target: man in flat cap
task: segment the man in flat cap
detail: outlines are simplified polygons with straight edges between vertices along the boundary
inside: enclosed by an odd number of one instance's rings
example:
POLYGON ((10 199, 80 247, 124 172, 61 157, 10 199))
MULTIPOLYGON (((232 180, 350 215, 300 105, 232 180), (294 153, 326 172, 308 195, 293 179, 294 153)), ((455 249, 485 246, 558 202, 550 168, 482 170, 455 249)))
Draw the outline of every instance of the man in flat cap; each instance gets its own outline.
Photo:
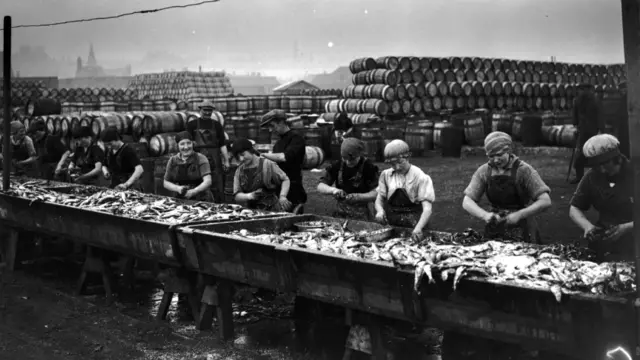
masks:
POLYGON ((604 120, 601 115, 599 105, 593 90, 593 86, 585 83, 579 85, 577 95, 574 101, 573 112, 573 123, 578 129, 578 135, 574 166, 576 173, 576 178, 571 182, 576 184, 581 180, 584 175, 584 171, 586 164, 586 159, 582 151, 578 151, 582 149, 586 141, 593 136, 604 132, 605 128, 604 120))
POLYGON ((204 101, 200 106, 200 117, 187 123, 187 130, 192 136, 195 143, 194 149, 207 157, 210 163, 212 180, 211 189, 215 203, 222 203, 224 200, 224 183, 225 173, 230 166, 229 161, 229 155, 227 150, 224 130, 222 124, 211 117, 215 108, 211 101, 204 101))
POLYGON ((307 195, 302 182, 302 167, 306 153, 305 146, 306 148, 305 140, 302 136, 292 131, 286 122, 287 116, 284 111, 278 109, 269 112, 263 116, 261 127, 269 127, 270 131, 278 134, 281 138, 274 144, 272 153, 262 154, 261 156, 277 163, 281 169, 285 172, 290 181, 290 189, 287 197, 293 205, 293 213, 303 213, 303 205, 307 200, 307 195))

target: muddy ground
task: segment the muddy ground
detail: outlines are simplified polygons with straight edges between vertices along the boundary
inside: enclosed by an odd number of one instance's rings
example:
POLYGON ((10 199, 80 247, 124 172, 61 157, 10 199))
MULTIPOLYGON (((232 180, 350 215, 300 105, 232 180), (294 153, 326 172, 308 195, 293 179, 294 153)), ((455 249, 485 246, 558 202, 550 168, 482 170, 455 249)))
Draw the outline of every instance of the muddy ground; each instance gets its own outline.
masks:
MULTIPOLYGON (((42 360, 47 359, 137 359, 340 359, 343 351, 345 328, 340 317, 323 319, 319 329, 312 339, 301 341, 305 334, 296 333, 292 314, 290 296, 281 295, 267 299, 255 289, 245 287, 238 292, 236 306, 236 338, 228 343, 220 341, 215 331, 197 332, 191 322, 181 321, 174 302, 169 320, 160 323, 153 318, 161 296, 158 285, 151 277, 150 272, 140 271, 138 286, 133 294, 121 294, 115 304, 106 307, 100 287, 89 288, 91 295, 73 296, 74 285, 80 269, 79 261, 72 262, 66 257, 52 257, 49 252, 46 257, 37 261, 22 263, 19 270, 13 274, 3 273, 0 288, 0 359, 42 360)), ((481 222, 471 219, 461 208, 462 192, 473 172, 485 160, 481 157, 462 159, 445 159, 436 157, 414 159, 414 163, 422 168, 433 178, 437 198, 431 228, 439 230, 462 230, 469 227, 481 230, 481 222)), ((523 156, 524 160, 535 166, 552 190, 553 208, 539 217, 544 241, 572 242, 580 237, 580 231, 568 220, 568 203, 575 186, 565 183, 568 155, 554 156, 523 156)), ((321 174, 315 172, 305 172, 305 182, 309 197, 305 212, 330 215, 334 208, 333 200, 319 195, 314 189, 321 174)), ((398 359, 413 358, 419 350, 415 344, 398 339, 389 339, 388 346, 398 359)))

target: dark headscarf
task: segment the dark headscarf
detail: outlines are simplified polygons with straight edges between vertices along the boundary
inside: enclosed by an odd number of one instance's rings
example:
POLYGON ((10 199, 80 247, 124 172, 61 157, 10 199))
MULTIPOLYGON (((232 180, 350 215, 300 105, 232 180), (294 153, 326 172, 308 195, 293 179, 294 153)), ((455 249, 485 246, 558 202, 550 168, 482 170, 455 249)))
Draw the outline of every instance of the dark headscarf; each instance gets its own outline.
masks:
POLYGON ((249 151, 253 153, 254 154, 258 155, 259 153, 255 150, 251 141, 245 138, 238 138, 233 142, 231 146, 231 150, 234 156, 236 156, 241 153, 245 151, 249 151))
POLYGON ((113 141, 120 140, 120 136, 118 132, 116 127, 107 127, 101 134, 101 140, 104 142, 109 142, 113 141))
POLYGON ((74 137, 77 139, 87 137, 93 137, 93 133, 91 127, 87 126, 84 126, 79 129, 78 134, 74 137))
POLYGON ((187 139, 193 141, 193 139, 191 135, 188 131, 184 131, 180 132, 175 135, 175 139, 176 143, 180 144, 180 141, 187 139))

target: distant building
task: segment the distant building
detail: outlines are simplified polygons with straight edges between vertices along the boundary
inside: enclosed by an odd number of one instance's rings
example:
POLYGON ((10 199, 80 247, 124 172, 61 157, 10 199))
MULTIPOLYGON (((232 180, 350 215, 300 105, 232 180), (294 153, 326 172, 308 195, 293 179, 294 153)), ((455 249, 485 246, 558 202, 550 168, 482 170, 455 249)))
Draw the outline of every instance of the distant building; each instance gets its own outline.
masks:
POLYGON ((352 75, 350 70, 348 66, 344 66, 338 68, 330 73, 319 74, 313 77, 313 78, 310 82, 314 85, 321 89, 325 90, 332 89, 343 89, 352 84, 352 75))
POLYGON ((131 76, 131 65, 127 65, 126 67, 118 69, 104 69, 102 66, 98 65, 95 55, 93 46, 91 43, 87 63, 83 65, 81 57, 78 57, 77 62, 76 78, 93 78, 108 77, 117 76, 115 77, 131 76))
POLYGON ((273 94, 273 89, 278 87, 282 84, 275 77, 269 76, 262 76, 258 72, 250 75, 234 75, 232 74, 228 75, 231 85, 234 90, 235 94, 249 95, 269 95, 273 94))
POLYGON ((273 88, 273 93, 277 95, 297 95, 309 90, 320 90, 318 87, 304 80, 300 80, 296 81, 293 81, 282 85, 274 89, 273 88))

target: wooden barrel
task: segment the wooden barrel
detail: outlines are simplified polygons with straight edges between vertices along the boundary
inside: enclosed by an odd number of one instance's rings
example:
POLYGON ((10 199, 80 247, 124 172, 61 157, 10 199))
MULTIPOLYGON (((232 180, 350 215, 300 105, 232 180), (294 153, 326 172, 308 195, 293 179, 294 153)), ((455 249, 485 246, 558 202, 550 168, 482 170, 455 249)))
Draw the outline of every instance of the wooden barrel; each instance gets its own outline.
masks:
POLYGON ((442 145, 442 141, 441 136, 442 130, 446 128, 453 127, 453 123, 446 121, 442 121, 444 122, 438 122, 434 124, 433 139, 433 143, 434 149, 441 149, 442 145))
POLYGON ((404 85, 406 92, 406 97, 410 100, 414 99, 417 95, 417 90, 415 85, 411 83, 402 84, 403 87, 404 85))
POLYGON ((512 120, 512 126, 511 133, 513 140, 518 140, 518 141, 522 139, 521 135, 522 133, 522 121, 524 116, 524 112, 516 112, 518 113, 513 113, 511 114, 512 120))
POLYGON ((387 115, 389 109, 386 102, 382 100, 376 99, 366 99, 360 101, 359 106, 361 111, 356 111, 359 113, 368 113, 375 114, 379 116, 383 116, 387 115))
POLYGON ((372 58, 366 57, 364 58, 358 58, 351 61, 349 65, 349 68, 352 74, 354 74, 365 71, 372 70, 376 69, 377 67, 376 61, 372 58))
POLYGON ((455 127, 446 127, 441 129, 440 137, 441 143, 441 153, 443 157, 448 157, 461 158, 461 153, 462 147, 464 140, 464 134, 463 130, 455 127))
POLYGON ((365 84, 382 84, 387 85, 394 86, 400 83, 399 74, 395 71, 385 70, 381 69, 378 69, 367 72, 368 76, 367 80, 365 80, 365 84))
POLYGON ((91 122, 92 133, 95 137, 99 137, 104 130, 109 127, 115 127, 120 135, 131 133, 130 132, 130 125, 127 121, 127 118, 122 114, 114 113, 110 113, 94 118, 91 122))
POLYGON ((454 124, 457 122, 453 119, 457 118, 460 123, 463 130, 464 136, 464 142, 469 145, 474 146, 481 146, 484 144, 485 132, 483 120, 482 116, 478 114, 467 114, 463 115, 456 115, 451 119, 454 124))
POLYGON ((420 120, 407 124, 407 126, 404 135, 404 140, 409 146, 413 155, 416 156, 422 156, 425 152, 433 149, 434 141, 434 123, 430 120, 420 120))
POLYGON ((343 111, 343 103, 348 99, 334 99, 336 100, 331 100, 326 103, 325 106, 325 112, 328 113, 339 113, 343 111))
MULTIPOLYGON (((259 122, 254 120, 244 119, 240 120, 233 121, 234 131, 236 138, 258 139, 259 133, 259 122)), ((300 125, 296 124, 292 127, 290 123, 290 128, 301 127, 301 118, 300 120, 300 125)))
POLYGON ((563 125, 559 130, 557 135, 556 142, 558 146, 571 148, 575 147, 577 139, 577 128, 573 125, 563 125))
POLYGON ((385 57, 380 57, 375 60, 377 68, 381 69, 394 70, 398 69, 399 65, 399 61, 397 57, 393 56, 387 56, 385 57))
POLYGON ((225 133, 226 134, 230 141, 234 141, 236 138, 235 133, 235 129, 234 122, 231 122, 231 121, 224 125, 224 129, 225 133))
POLYGON ((322 134, 320 129, 316 127, 304 127, 306 128, 299 129, 299 133, 304 137, 307 147, 311 146, 314 147, 323 148, 322 134))
POLYGON ((60 118, 60 126, 59 133, 61 137, 68 137, 70 129, 70 118, 67 116, 65 116, 60 118))
POLYGON ((305 156, 302 168, 306 170, 317 169, 324 161, 324 154, 323 150, 319 147, 315 146, 305 146, 305 156))
POLYGON ((362 129, 361 136, 361 140, 363 141, 365 148, 364 155, 375 161, 381 161, 383 156, 382 140, 381 135, 381 128, 366 128, 362 129))
POLYGON ((148 141, 149 145, 149 154, 155 157, 178 152, 178 145, 175 140, 175 137, 177 133, 173 132, 174 133, 164 133, 156 134, 150 137, 148 141))
POLYGON ((405 70, 400 70, 399 75, 400 75, 398 83, 403 84, 408 84, 413 82, 413 74, 411 70, 409 69, 405 70))
POLYGON ((369 85, 364 87, 363 92, 363 96, 358 98, 367 98, 387 100, 394 100, 396 96, 394 88, 388 85, 374 84, 376 85, 369 85))
POLYGON ((131 134, 136 141, 140 139, 143 135, 142 128, 142 124, 145 114, 146 113, 135 113, 132 118, 131 129, 131 134))
POLYGON ((161 133, 176 133, 185 130, 186 121, 175 112, 155 112, 145 114, 142 120, 142 135, 149 137, 161 133))
POLYGON ((56 134, 55 129, 55 117, 53 116, 46 116, 45 125, 47 134, 50 134, 54 135, 56 134))
POLYGON ((498 112, 492 114, 492 131, 499 131, 504 132, 511 135, 513 130, 513 117, 511 114, 498 112))

